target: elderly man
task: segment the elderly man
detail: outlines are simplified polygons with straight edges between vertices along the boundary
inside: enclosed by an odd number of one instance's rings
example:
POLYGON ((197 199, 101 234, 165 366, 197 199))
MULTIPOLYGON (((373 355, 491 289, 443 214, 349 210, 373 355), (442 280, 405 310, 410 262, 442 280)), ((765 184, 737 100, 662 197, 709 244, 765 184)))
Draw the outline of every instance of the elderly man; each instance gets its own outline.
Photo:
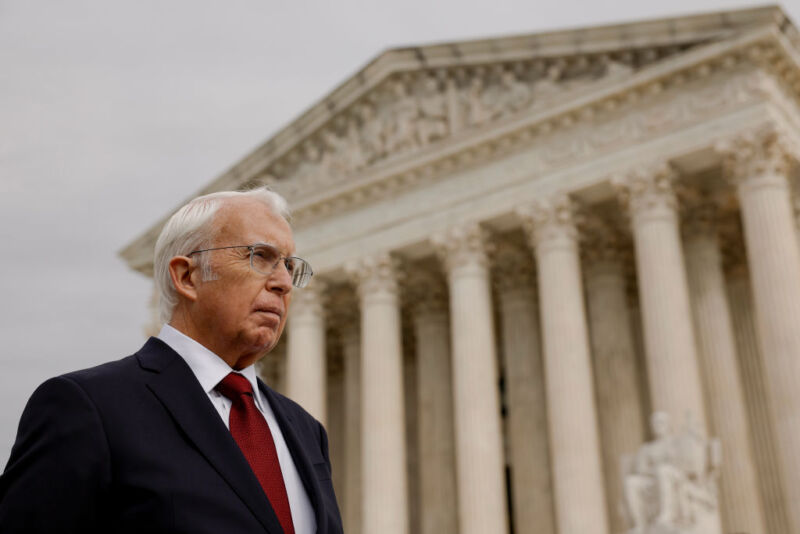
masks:
POLYGON ((8 465, 0 479, 0 532, 133 532, 341 534, 341 521, 331 481, 327 439, 323 426, 295 403, 273 391, 257 378, 253 365, 276 345, 286 322, 292 291, 307 284, 313 271, 305 261, 293 256, 294 244, 284 199, 267 189, 218 193, 191 200, 167 222, 156 244, 154 267, 164 328, 132 357, 50 379, 36 390, 25 409, 8 465))

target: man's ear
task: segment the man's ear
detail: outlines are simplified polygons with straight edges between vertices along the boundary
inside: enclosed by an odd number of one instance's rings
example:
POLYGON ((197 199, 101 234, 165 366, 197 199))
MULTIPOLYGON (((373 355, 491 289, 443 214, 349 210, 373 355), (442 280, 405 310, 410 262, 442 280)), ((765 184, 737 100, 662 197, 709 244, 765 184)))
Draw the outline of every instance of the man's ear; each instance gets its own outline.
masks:
POLYGON ((184 256, 175 256, 169 262, 169 271, 172 282, 178 294, 191 301, 195 301, 197 297, 197 274, 198 276, 197 266, 190 257, 184 256))

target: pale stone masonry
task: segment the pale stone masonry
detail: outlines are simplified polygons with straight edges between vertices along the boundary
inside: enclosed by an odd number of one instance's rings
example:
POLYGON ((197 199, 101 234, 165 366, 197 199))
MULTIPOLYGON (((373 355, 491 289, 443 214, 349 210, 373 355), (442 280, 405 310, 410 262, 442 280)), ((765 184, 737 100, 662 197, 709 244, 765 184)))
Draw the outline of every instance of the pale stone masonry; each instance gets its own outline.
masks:
POLYGON ((448 277, 451 317, 452 375, 456 446, 456 471, 458 486, 460 532, 467 534, 489 532, 503 533, 507 531, 507 506, 505 494, 504 464, 500 412, 496 349, 488 260, 485 247, 488 235, 477 224, 454 227, 431 238, 438 248, 448 277))
POLYGON ((303 406, 323 424, 327 422, 327 404, 326 391, 327 369, 324 312, 320 287, 295 295, 293 299, 291 319, 287 322, 287 345, 286 390, 288 395, 303 406))
POLYGON ((549 465, 549 446, 547 436, 541 429, 547 427, 547 409, 539 324, 538 301, 536 294, 533 259, 523 245, 510 242, 501 242, 494 252, 496 292, 500 316, 507 409, 506 425, 508 436, 507 448, 508 454, 507 462, 515 467, 510 473, 514 525, 525 525, 534 532, 542 534, 555 534, 556 530, 553 504, 551 475, 549 465))
MULTIPOLYGON (((335 483, 347 532, 380 533, 618 534, 630 528, 635 517, 648 529, 659 518, 692 533, 695 510, 711 533, 800 534, 800 292, 800 246, 795 209, 800 151, 800 33, 778 7, 766 7, 603 27, 389 50, 201 191, 269 185, 289 199, 298 252, 315 267, 311 286, 297 292, 284 341, 259 368, 266 381, 294 398, 329 426, 335 483), (656 451, 684 455, 676 468, 665 468, 656 451)), ((158 223, 121 253, 133 268, 151 276, 153 243, 163 223, 158 223)))
POLYGON ((577 534, 592 531, 602 534, 608 532, 601 458, 588 337, 577 242, 577 231, 573 219, 573 208, 568 198, 559 196, 518 211, 529 233, 535 254, 540 285, 539 291, 543 344, 544 366, 556 519, 561 534, 577 534))
POLYGON ((758 491, 756 468, 750 439, 751 431, 747 418, 741 375, 737 362, 737 352, 729 305, 726 292, 721 255, 716 232, 715 209, 707 203, 702 203, 690 213, 685 243, 688 279, 694 302, 693 308, 698 340, 698 351, 706 386, 706 402, 709 412, 711 433, 719 438, 726 444, 724 461, 720 476, 720 492, 723 525, 731 532, 733 527, 748 532, 766 532, 766 526, 758 491))
POLYGON ((362 431, 361 435, 362 463, 361 532, 384 532, 388 534, 409 534, 407 487, 405 425, 404 415, 401 330, 397 275, 394 263, 387 254, 380 254, 348 266, 359 289, 361 313, 361 392, 362 431))
MULTIPOLYGON (((645 438, 645 414, 640 402, 639 367, 627 295, 627 278, 624 268, 624 253, 619 232, 595 217, 588 217, 585 225, 588 229, 585 236, 584 269, 588 318, 590 328, 596 388, 598 417, 601 438, 606 496, 623 495, 623 486, 619 458, 636 450, 645 438)), ((614 498, 607 498, 607 505, 611 532, 623 532, 625 527, 624 519, 614 498)))

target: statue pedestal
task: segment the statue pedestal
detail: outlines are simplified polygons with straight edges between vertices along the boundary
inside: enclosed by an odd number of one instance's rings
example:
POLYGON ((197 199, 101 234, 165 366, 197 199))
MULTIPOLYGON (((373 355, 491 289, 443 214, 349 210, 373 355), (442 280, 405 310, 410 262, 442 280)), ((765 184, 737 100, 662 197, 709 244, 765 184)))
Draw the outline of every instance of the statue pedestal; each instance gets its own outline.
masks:
POLYGON ((722 534, 722 529, 719 518, 719 514, 712 512, 713 513, 703 514, 697 518, 693 524, 684 526, 652 524, 647 526, 642 530, 634 528, 627 531, 623 534, 722 534))

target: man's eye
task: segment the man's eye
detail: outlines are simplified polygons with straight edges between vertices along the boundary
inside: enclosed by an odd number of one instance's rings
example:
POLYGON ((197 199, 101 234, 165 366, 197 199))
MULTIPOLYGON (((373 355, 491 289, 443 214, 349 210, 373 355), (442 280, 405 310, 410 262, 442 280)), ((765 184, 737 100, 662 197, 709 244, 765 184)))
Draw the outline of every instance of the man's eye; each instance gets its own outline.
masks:
POLYGON ((265 247, 255 248, 253 252, 255 258, 262 260, 266 262, 273 262, 278 259, 279 255, 275 250, 265 247))
POLYGON ((292 258, 287 258, 285 261, 285 265, 287 270, 289 273, 293 273, 295 271, 296 267, 296 261, 292 258))

